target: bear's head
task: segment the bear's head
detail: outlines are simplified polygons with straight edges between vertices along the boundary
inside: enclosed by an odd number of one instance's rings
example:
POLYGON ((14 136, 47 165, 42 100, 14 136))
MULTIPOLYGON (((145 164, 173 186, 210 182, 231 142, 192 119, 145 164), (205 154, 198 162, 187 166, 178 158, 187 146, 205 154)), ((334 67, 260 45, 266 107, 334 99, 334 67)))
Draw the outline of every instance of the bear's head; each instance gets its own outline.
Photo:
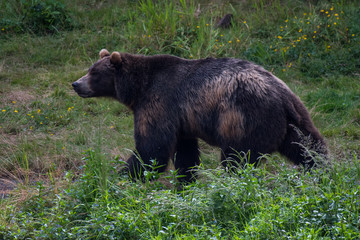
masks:
POLYGON ((76 81, 72 85, 76 93, 80 96, 84 98, 93 97, 100 97, 102 96, 115 97, 115 85, 116 69, 120 66, 122 61, 121 56, 119 52, 113 52, 110 56, 110 54, 106 49, 102 49, 99 54, 101 58, 97 62, 90 67, 87 74, 76 81))

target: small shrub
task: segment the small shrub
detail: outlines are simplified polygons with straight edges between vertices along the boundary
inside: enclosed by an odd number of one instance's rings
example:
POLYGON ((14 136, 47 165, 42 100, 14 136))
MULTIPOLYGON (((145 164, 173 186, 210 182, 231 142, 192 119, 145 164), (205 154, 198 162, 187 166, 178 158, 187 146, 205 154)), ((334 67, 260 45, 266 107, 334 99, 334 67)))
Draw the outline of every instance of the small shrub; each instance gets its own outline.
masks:
POLYGON ((37 34, 52 33, 56 33, 62 30, 71 30, 74 26, 74 22, 64 4, 56 0, 48 0, 44 1, 40 0, 23 0, 13 3, 9 3, 5 6, 9 12, 13 11, 12 15, 5 13, 3 18, 0 19, 0 23, 1 31, 7 33, 5 32, 24 33, 29 32, 37 34), (13 9, 18 8, 16 11, 13 9))
POLYGON ((33 0, 31 1, 24 1, 23 18, 23 26, 25 29, 25 31, 29 30, 35 33, 53 33, 63 29, 71 29, 73 26, 72 20, 68 12, 63 4, 55 0, 49 0, 45 1, 37 0, 33 0))

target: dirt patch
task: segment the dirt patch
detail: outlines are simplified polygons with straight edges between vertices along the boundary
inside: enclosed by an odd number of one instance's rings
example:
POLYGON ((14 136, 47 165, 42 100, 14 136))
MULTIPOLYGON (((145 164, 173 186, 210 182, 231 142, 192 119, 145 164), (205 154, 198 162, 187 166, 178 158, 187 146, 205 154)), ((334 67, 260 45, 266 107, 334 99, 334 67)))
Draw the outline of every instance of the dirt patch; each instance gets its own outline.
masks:
POLYGON ((17 186, 17 182, 13 180, 5 179, 0 179, 0 199, 2 199, 8 197, 12 190, 17 186))
POLYGON ((16 90, 18 91, 12 91, 8 93, 3 93, 0 98, 3 103, 21 103, 21 104, 30 102, 36 99, 36 97, 29 93, 29 92, 21 90, 16 90))

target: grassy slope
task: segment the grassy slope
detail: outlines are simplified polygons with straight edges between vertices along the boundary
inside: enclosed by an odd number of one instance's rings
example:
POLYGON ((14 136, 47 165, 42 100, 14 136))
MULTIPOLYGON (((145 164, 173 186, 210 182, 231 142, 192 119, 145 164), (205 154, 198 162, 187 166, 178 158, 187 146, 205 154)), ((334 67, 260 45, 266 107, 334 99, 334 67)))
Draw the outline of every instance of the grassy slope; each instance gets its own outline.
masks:
MULTIPOLYGON (((57 238, 61 236, 76 238, 76 234, 85 238, 108 237, 157 238, 187 236, 197 238, 240 236, 251 238, 298 238, 339 237, 350 238, 359 236, 359 173, 360 132, 359 31, 359 4, 354 1, 323 2, 318 4, 306 1, 249 1, 245 3, 219 5, 202 1, 200 18, 193 17, 198 3, 173 2, 158 4, 147 1, 140 3, 132 1, 77 1, 63 1, 71 17, 72 29, 60 29, 58 34, 37 33, 37 28, 25 24, 20 31, 15 27, 26 7, 18 2, 2 3, 0 46, 0 160, 2 184, 8 186, 17 184, 18 188, 6 199, 0 201, 3 212, 0 216, 0 237, 28 237, 57 238), (335 167, 324 174, 303 175, 277 155, 269 157, 264 169, 243 171, 240 176, 225 176, 221 171, 210 171, 219 165, 217 149, 201 144, 203 167, 201 180, 181 194, 163 189, 162 182, 166 182, 166 189, 174 189, 171 172, 167 180, 145 185, 132 183, 114 173, 133 147, 133 129, 131 113, 118 103, 107 99, 81 99, 72 92, 71 83, 85 73, 87 68, 97 59, 98 50, 105 49, 145 54, 170 53, 186 58, 215 57, 240 57, 259 63, 283 79, 308 107, 315 122, 328 141, 335 167), (222 30, 213 27, 217 17, 229 12, 234 14, 233 28, 222 30)), ((151 177, 159 177, 152 172, 151 177)))

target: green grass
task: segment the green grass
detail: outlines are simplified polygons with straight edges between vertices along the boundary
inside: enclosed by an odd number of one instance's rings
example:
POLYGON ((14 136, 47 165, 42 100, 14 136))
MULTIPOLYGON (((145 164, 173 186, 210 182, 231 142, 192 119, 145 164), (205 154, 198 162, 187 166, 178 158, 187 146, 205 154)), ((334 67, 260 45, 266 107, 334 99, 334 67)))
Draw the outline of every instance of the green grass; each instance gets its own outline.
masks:
POLYGON ((339 1, 268 1, 256 0, 217 4, 206 1, 124 1, 69 0, 25 1, 0 1, 0 196, 7 196, 0 200, 0 239, 259 239, 360 239, 360 233, 360 161, 360 84, 359 80, 360 58, 360 4, 355 0, 339 1), (307 175, 277 154, 266 156, 266 162, 257 169, 251 167, 228 174, 219 166, 219 150, 201 142, 200 146, 202 162, 199 172, 199 181, 180 190, 174 169, 160 175, 154 171, 147 172, 146 183, 131 182, 121 172, 122 165, 134 148, 132 114, 127 108, 110 99, 82 99, 71 90, 71 83, 83 75, 89 66, 96 61, 101 48, 140 54, 171 54, 186 58, 223 57, 236 57, 250 60, 262 65, 285 81, 307 106, 316 125, 327 140, 331 153, 331 165, 324 172, 321 168, 307 175), (230 29, 215 29, 216 19, 228 13, 235 15, 230 29), (194 14, 200 2, 201 13, 198 18, 194 14), (7 190, 1 191, 1 186, 7 186, 7 190))

